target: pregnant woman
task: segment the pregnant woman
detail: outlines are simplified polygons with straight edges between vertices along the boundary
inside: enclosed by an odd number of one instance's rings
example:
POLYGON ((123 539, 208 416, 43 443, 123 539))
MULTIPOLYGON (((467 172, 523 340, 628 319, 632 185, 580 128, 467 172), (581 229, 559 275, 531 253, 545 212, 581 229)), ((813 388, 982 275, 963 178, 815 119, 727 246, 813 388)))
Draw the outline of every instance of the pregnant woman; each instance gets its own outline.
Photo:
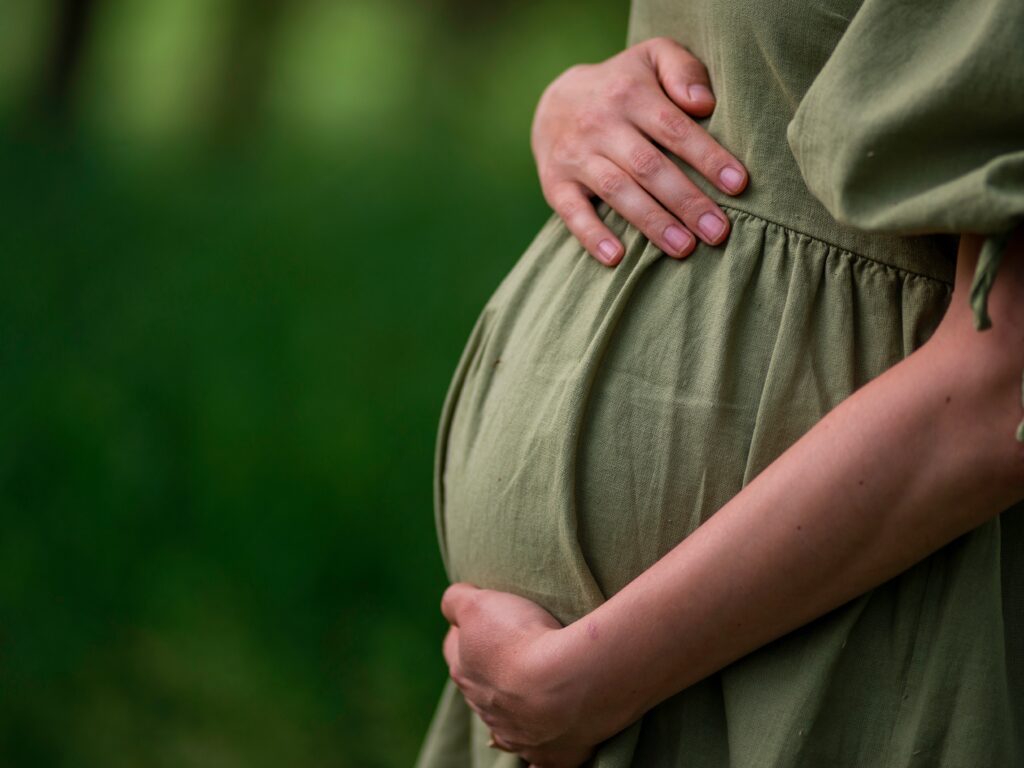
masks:
POLYGON ((486 305, 459 364, 443 412, 437 455, 436 504, 441 547, 452 583, 441 604, 451 626, 443 647, 452 674, 420 756, 421 767, 552 766, 715 768, 994 768, 1024 763, 1024 517, 1009 508, 1024 498, 1024 444, 1018 441, 1024 344, 1024 8, 1020 0, 633 0, 629 50, 601 65, 572 69, 549 89, 538 108, 533 139, 546 195, 557 212, 486 305))

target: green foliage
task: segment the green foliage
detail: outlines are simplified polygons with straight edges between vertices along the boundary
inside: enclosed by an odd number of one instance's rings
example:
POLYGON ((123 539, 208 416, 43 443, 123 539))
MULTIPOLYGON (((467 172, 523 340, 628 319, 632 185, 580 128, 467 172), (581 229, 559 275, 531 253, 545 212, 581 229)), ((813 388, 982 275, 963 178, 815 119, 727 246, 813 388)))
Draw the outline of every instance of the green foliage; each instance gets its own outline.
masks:
MULTIPOLYGON (((230 4, 161 1, 162 10, 113 1, 96 18, 71 126, 40 128, 22 120, 0 132, 0 403, 0 715, 0 766, 406 766, 411 763, 444 679, 438 599, 445 583, 434 536, 431 487, 435 425, 448 380, 477 312, 546 217, 523 136, 538 91, 564 66, 612 52, 621 38, 625 10, 619 3, 527 5, 473 35, 423 11, 402 11, 401 46, 376 43, 390 57, 438 56, 390 63, 375 95, 372 65, 359 88, 331 97, 330 30, 286 14, 274 38, 262 121, 228 141, 208 128, 221 52, 211 49, 230 26, 230 4), (585 36, 555 28, 586 12, 585 36), (173 40, 182 40, 191 61, 178 68, 173 40), (171 18, 165 39, 146 25, 171 18), (519 126, 506 134, 496 129, 506 119, 519 126)), ((342 65, 392 27, 363 19, 361 50, 339 49, 342 65)), ((298 4, 302 13, 322 12, 325 3, 298 4)))

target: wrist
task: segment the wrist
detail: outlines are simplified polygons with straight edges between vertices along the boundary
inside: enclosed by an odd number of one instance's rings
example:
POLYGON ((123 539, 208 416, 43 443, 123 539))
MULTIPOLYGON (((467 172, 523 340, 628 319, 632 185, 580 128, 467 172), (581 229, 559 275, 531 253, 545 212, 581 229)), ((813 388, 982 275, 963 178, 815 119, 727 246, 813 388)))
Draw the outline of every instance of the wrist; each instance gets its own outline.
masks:
POLYGON ((610 626, 600 622, 609 620, 607 616, 597 616, 598 610, 555 632, 555 665, 551 677, 560 693, 560 703, 571 716, 579 735, 588 743, 598 743, 621 731, 643 715, 648 710, 642 683, 627 666, 610 626))

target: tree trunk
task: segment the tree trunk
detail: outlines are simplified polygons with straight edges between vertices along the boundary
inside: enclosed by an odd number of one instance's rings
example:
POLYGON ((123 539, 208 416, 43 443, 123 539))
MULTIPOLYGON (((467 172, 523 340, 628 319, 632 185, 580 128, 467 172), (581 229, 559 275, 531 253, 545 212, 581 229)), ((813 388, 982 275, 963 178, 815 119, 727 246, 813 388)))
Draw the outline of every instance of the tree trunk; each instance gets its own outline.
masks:
POLYGON ((49 54, 37 98, 38 110, 42 119, 58 124, 66 124, 72 112, 75 90, 80 73, 84 53, 99 0, 57 0, 49 54))

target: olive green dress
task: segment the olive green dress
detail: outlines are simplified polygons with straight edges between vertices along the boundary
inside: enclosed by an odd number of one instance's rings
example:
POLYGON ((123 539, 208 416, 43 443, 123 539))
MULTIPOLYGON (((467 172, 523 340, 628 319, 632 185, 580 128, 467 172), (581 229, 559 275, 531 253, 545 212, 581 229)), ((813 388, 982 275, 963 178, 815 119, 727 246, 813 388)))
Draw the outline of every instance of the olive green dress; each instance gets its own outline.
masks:
MULTIPOLYGON (((699 182, 733 220, 728 243, 673 261, 606 207, 601 213, 627 246, 622 264, 610 270, 589 258, 559 220, 551 219, 485 306, 462 356, 443 411, 437 453, 436 510, 442 552, 451 579, 527 596, 567 624, 595 608, 698 527, 837 403, 917 348, 933 332, 950 300, 957 232, 1006 233, 1024 218, 1024 1, 1013 0, 634 0, 629 42, 666 34, 684 44, 707 65, 719 103, 706 128, 750 169, 751 187, 734 200, 699 182)), ((1007 512, 883 585, 677 694, 597 749, 598 768, 996 767, 1024 765, 1024 517, 1007 512)), ((449 683, 419 757, 420 768, 516 767, 519 758, 487 748, 488 732, 449 683)))

